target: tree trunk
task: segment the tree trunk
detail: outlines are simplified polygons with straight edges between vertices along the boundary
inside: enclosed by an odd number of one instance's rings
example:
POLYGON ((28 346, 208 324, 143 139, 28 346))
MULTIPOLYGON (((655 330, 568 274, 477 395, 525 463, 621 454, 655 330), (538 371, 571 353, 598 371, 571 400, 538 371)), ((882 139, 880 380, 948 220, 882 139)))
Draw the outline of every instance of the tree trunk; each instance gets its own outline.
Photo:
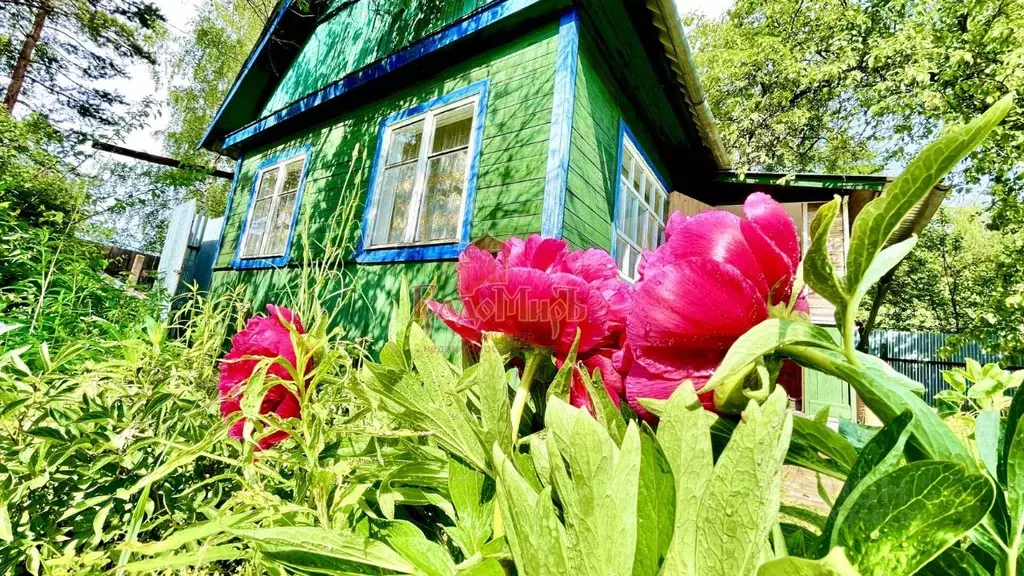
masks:
POLYGON ((43 4, 37 9, 32 27, 24 42, 12 72, 10 82, 4 100, 4 105, 9 113, 13 112, 14 107, 17 103, 21 92, 33 52, 42 34, 46 20, 52 10, 48 4, 43 4))

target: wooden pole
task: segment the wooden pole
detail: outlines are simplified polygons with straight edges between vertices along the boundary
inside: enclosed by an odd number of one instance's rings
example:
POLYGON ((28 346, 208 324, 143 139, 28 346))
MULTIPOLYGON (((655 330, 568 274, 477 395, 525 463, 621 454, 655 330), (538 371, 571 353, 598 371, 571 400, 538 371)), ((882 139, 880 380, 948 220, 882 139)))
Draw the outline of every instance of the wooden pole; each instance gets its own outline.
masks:
POLYGON ((234 173, 224 170, 190 166, 178 159, 161 156, 127 148, 101 141, 94 141, 92 144, 93 148, 99 150, 116 154, 155 164, 177 168, 192 168, 209 173, 212 176, 228 180, 233 180, 234 173))

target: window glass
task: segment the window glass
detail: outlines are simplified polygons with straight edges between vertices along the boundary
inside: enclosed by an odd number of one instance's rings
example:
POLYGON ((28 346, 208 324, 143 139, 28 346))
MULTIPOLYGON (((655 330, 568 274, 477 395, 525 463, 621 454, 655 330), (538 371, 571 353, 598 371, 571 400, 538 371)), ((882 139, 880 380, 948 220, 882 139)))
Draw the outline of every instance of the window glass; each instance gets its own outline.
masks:
POLYGON ((618 206, 618 215, 616 223, 616 262, 623 277, 631 279, 635 278, 637 266, 644 251, 653 250, 664 241, 665 220, 667 209, 667 193, 631 138, 624 137, 621 158, 618 206))
POLYGON ((260 171, 255 202, 249 215, 242 244, 241 258, 281 257, 286 251, 306 158, 304 155, 297 158, 292 158, 265 168, 260 171))
POLYGON ((464 199, 468 182, 471 138, 475 122, 476 100, 471 98, 444 108, 429 111, 396 128, 389 128, 385 134, 386 147, 383 172, 378 178, 374 201, 376 205, 369 241, 369 247, 401 244, 458 241, 464 199))

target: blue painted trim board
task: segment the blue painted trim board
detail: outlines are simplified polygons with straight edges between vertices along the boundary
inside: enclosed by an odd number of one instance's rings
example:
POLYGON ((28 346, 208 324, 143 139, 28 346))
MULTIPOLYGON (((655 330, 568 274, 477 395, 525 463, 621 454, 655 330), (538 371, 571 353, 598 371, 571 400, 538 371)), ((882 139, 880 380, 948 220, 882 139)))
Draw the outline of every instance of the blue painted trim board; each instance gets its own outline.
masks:
POLYGON ((255 169, 246 213, 239 236, 234 257, 232 261, 232 269, 253 269, 279 267, 285 266, 290 258, 296 225, 302 206, 303 193, 312 155, 312 146, 307 144, 302 146, 285 150, 264 159, 255 169), (269 258, 242 258, 241 253, 247 229, 255 201, 260 172, 265 168, 299 156, 304 154, 305 157, 295 200, 295 207, 292 214, 292 219, 284 253, 280 256, 269 258))
POLYGON ((563 14, 560 21, 557 46, 552 121, 550 127, 542 218, 541 235, 547 237, 561 238, 563 234, 565 202, 568 179, 570 147, 579 55, 579 15, 574 7, 563 14))
POLYGON ((430 36, 341 79, 270 115, 225 136, 222 145, 224 149, 236 145, 266 130, 306 111, 321 105, 373 80, 382 77, 530 6, 543 0, 503 0, 478 13, 449 26, 430 36))
POLYGON ((196 149, 200 149, 206 144, 215 126, 220 119, 229 102, 230 102, 244 78, 254 64, 257 57, 261 53, 277 27, 281 19, 290 7, 294 0, 285 0, 283 4, 274 17, 264 36, 260 40, 256 47, 250 54, 244 66, 232 85, 228 93, 208 127, 196 149))
POLYGON ((620 199, 622 183, 621 169, 624 152, 624 141, 628 139, 665 190, 667 195, 672 190, 665 179, 661 175, 654 163, 641 146, 635 136, 624 121, 620 119, 618 142, 618 149, 616 163, 614 168, 616 181, 612 222, 611 229, 611 246, 610 253, 613 259, 617 264, 617 225, 619 218, 620 199))
POLYGON ((471 233, 473 211, 483 137, 489 86, 489 79, 484 79, 457 90, 391 115, 382 120, 380 125, 369 187, 362 220, 361 231, 355 255, 356 262, 363 263, 401 262, 454 259, 468 246, 471 233), (365 244, 372 228, 371 216, 373 212, 385 145, 384 138, 388 127, 401 121, 470 97, 479 95, 476 105, 473 134, 470 143, 473 154, 471 158, 459 240, 453 243, 381 248, 368 248, 365 244))
POLYGON ((245 154, 243 153, 237 157, 231 185, 224 213, 222 217, 221 229, 215 254, 214 267, 216 267, 216 263, 219 259, 224 237, 230 217, 233 202, 240 177, 245 154))

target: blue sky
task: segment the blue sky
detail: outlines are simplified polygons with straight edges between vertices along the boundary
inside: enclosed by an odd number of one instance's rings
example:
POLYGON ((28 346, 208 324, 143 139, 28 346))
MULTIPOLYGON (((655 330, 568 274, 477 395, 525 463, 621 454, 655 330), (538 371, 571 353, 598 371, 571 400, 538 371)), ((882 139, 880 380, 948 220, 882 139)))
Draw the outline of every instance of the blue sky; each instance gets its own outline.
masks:
MULTIPOLYGON (((166 88, 159 86, 157 81, 153 78, 152 71, 145 66, 135 66, 132 71, 132 77, 109 85, 135 102, 153 94, 163 97, 166 93, 166 88)), ((197 8, 209 0, 155 0, 167 19, 170 34, 181 35, 187 33, 190 27, 190 21, 197 8)), ((159 154, 163 152, 158 132, 167 127, 168 117, 166 111, 161 111, 160 115, 153 119, 150 128, 135 131, 126 138, 124 144, 128 147, 159 154)), ((699 11, 712 16, 720 15, 732 4, 733 0, 677 0, 680 12, 699 11)))

